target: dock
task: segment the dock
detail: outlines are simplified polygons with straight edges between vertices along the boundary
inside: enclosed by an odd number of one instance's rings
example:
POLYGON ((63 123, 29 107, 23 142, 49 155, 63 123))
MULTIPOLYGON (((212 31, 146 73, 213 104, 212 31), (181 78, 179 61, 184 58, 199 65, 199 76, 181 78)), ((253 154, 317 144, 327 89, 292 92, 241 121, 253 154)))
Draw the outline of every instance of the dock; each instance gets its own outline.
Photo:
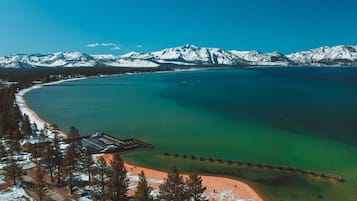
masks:
POLYGON ((139 148, 153 148, 155 147, 151 144, 147 143, 137 139, 132 138, 126 139, 122 139, 106 133, 97 133, 92 135, 82 136, 78 139, 84 147, 88 149, 92 154, 108 153, 121 152, 131 150, 139 148))
POLYGON ((217 162, 221 163, 225 163, 229 165, 234 165, 232 164, 240 165, 244 165, 249 167, 262 168, 273 170, 285 171, 290 172, 297 173, 314 176, 314 177, 318 177, 335 180, 339 182, 345 182, 344 178, 338 175, 333 174, 320 171, 318 171, 307 169, 292 167, 277 165, 261 163, 245 161, 234 160, 234 161, 230 160, 226 160, 217 158, 207 158, 200 156, 202 157, 192 155, 189 157, 185 154, 179 155, 181 154, 174 153, 176 154, 172 154, 165 151, 164 156, 169 157, 173 157, 177 158, 180 157, 184 159, 189 159, 194 160, 198 159, 201 161, 217 162))

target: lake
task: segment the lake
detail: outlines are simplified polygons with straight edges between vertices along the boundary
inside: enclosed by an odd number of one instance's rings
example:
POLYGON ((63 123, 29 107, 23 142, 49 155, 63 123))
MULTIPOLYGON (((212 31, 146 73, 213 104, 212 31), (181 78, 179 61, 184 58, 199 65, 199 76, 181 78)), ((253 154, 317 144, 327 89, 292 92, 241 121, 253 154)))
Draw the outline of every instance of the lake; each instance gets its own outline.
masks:
POLYGON ((265 197, 270 200, 357 200, 357 68, 317 68, 291 67, 274 68, 221 68, 190 71, 110 76, 63 83, 44 87, 30 92, 25 97, 30 107, 49 122, 58 124, 61 129, 67 131, 71 125, 75 125, 83 135, 99 132, 105 132, 124 138, 134 137, 156 145, 154 150, 140 150, 124 154, 124 159, 136 164, 159 169, 165 169, 172 165, 176 165, 183 171, 228 176, 246 181, 265 197), (165 157, 164 152, 265 163, 323 171, 343 176, 347 180, 342 183, 331 180, 288 172, 230 165, 165 157))

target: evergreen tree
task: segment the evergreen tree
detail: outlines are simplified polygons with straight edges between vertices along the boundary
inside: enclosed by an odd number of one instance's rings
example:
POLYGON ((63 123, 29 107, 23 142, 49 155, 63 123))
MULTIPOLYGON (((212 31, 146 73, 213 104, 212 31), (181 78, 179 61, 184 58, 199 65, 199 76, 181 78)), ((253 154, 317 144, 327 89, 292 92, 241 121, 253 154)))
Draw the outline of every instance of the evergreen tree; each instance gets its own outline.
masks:
POLYGON ((75 126, 71 126, 70 128, 69 135, 70 139, 74 139, 78 137, 80 137, 79 131, 75 126))
POLYGON ((104 201, 106 197, 106 180, 105 180, 108 176, 110 172, 110 170, 105 161, 103 158, 101 158, 97 161, 97 165, 96 167, 93 171, 93 173, 95 180, 93 183, 98 183, 99 189, 97 192, 99 192, 99 193, 95 195, 96 200, 99 200, 104 201))
POLYGON ((139 180, 136 191, 135 190, 134 199, 136 201, 152 201, 153 199, 150 193, 152 189, 152 188, 148 186, 148 181, 147 183, 146 177, 143 171, 139 174, 139 180))
POLYGON ((31 124, 28 116, 26 115, 24 115, 22 124, 21 129, 21 131, 24 136, 28 136, 32 135, 32 133, 31 124))
POLYGON ((31 153, 33 160, 36 164, 38 164, 43 161, 43 160, 45 156, 45 143, 41 142, 37 142, 39 143, 36 143, 32 145, 31 146, 31 153))
POLYGON ((36 188, 36 193, 39 198, 40 201, 42 201, 45 193, 46 184, 44 180, 45 172, 45 170, 39 165, 37 165, 35 172, 35 179, 37 183, 36 188))
POLYGON ((91 178, 93 166, 95 164, 93 160, 92 156, 89 149, 86 149, 84 154, 84 158, 83 161, 84 167, 86 170, 88 174, 88 182, 90 185, 91 181, 91 178))
POLYGON ((167 178, 163 181, 165 182, 159 186, 159 191, 160 193, 159 198, 160 200, 171 201, 182 201, 189 200, 189 198, 186 191, 186 186, 183 178, 180 174, 175 166, 174 166, 168 174, 167 178))
POLYGON ((8 158, 8 163, 5 167, 4 169, 5 171, 5 175, 6 179, 11 180, 12 180, 14 185, 16 184, 16 178, 20 176, 21 176, 22 172, 22 168, 17 162, 17 160, 15 160, 13 149, 12 151, 10 148, 8 158))
POLYGON ((4 145, 1 139, 0 146, 0 158, 1 158, 5 156, 6 156, 6 150, 4 145))
POLYGON ((205 188, 202 184, 202 178, 200 177, 196 174, 191 174, 187 180, 186 179, 187 190, 188 196, 189 196, 191 201, 207 201, 207 199, 204 195, 205 190, 206 192, 206 186, 205 188))
POLYGON ((54 154, 53 161, 56 168, 57 180, 57 184, 61 183, 62 168, 63 164, 63 155, 60 148, 59 140, 57 135, 55 135, 53 143, 54 149, 54 154))
POLYGON ((50 174, 51 182, 54 182, 53 172, 56 166, 56 162, 55 158, 56 154, 55 148, 53 143, 47 143, 47 146, 45 146, 44 156, 43 157, 44 163, 47 169, 49 170, 50 174))
POLYGON ((67 175, 69 178, 69 185, 71 194, 73 194, 73 173, 77 170, 78 166, 77 164, 80 160, 80 152, 79 145, 76 139, 76 137, 79 137, 79 132, 77 128, 73 126, 70 127, 69 138, 69 145, 66 150, 65 155, 65 167, 67 174, 67 175))
POLYGON ((19 129, 19 123, 22 117, 17 106, 18 105, 14 105, 16 88, 12 86, 8 87, 6 87, 0 88, 0 137, 4 137, 9 138, 15 131, 19 129))
POLYGON ((123 161, 118 153, 115 153, 111 162, 111 176, 109 180, 109 186, 110 198, 114 201, 123 201, 127 200, 128 183, 129 181, 127 177, 127 172, 123 161))
POLYGON ((65 162, 65 170, 69 179, 69 186, 71 194, 73 194, 73 174, 77 169, 77 164, 76 155, 75 157, 77 151, 74 144, 71 143, 67 148, 65 154, 64 158, 65 162))

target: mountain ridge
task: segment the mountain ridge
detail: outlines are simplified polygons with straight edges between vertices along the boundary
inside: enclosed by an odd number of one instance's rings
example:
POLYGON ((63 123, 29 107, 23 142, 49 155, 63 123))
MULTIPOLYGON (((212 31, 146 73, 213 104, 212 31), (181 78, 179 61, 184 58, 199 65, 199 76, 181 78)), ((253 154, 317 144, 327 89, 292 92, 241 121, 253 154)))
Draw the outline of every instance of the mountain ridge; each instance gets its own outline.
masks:
POLYGON ((132 52, 117 56, 111 54, 97 55, 91 55, 80 52, 60 52, 44 54, 18 54, 0 57, 0 67, 7 68, 25 68, 48 67, 156 67, 168 65, 173 66, 196 66, 203 65, 207 66, 211 65, 230 66, 357 66, 357 46, 347 45, 341 45, 329 47, 325 46, 304 51, 300 51, 286 55, 277 51, 269 53, 265 53, 254 50, 250 51, 226 50, 219 48, 214 48, 200 47, 188 44, 172 48, 167 48, 162 50, 144 53, 132 52))

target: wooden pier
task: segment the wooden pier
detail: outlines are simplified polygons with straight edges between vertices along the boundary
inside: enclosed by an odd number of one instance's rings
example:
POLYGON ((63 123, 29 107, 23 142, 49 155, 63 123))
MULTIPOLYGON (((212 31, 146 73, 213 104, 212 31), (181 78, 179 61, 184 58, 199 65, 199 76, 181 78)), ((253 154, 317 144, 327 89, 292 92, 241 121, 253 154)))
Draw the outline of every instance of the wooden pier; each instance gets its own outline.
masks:
POLYGON ((139 148, 153 148, 154 146, 148 143, 132 138, 127 139, 123 139, 104 133, 97 133, 95 134, 86 136, 82 136, 74 139, 80 141, 82 145, 88 149, 92 154, 108 153, 121 152, 139 148))
POLYGON ((163 154, 168 157, 176 157, 176 158, 180 157, 184 159, 189 159, 194 160, 199 159, 200 161, 204 161, 208 160, 210 162, 214 162, 225 163, 229 165, 235 164, 239 165, 243 165, 251 167, 266 169, 285 171, 296 173, 304 174, 313 176, 318 177, 336 180, 336 181, 340 182, 344 182, 345 181, 341 176, 314 170, 300 168, 277 165, 253 162, 234 160, 236 161, 213 158, 206 158, 192 155, 189 157, 185 154, 182 155, 178 154, 173 154, 166 152, 163 154))

